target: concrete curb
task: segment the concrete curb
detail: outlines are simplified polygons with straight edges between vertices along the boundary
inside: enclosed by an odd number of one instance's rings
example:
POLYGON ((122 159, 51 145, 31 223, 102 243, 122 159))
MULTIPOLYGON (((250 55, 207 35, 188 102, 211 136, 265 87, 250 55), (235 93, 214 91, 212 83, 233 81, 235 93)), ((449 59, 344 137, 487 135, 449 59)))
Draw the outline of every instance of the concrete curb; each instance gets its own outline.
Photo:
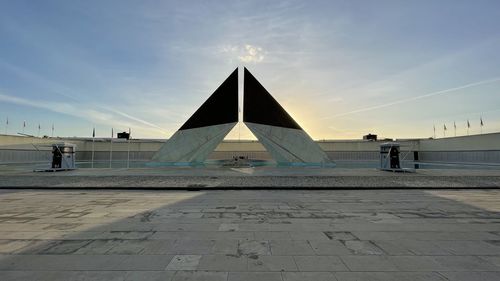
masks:
POLYGON ((474 189, 481 188, 500 189, 500 176, 393 176, 389 177, 373 176, 221 176, 217 177, 201 176, 139 176, 135 175, 123 176, 35 176, 0 176, 0 188, 47 189, 92 189, 115 190, 243 190, 281 189, 286 190, 298 189, 313 190, 343 189, 347 190, 380 189, 474 189))

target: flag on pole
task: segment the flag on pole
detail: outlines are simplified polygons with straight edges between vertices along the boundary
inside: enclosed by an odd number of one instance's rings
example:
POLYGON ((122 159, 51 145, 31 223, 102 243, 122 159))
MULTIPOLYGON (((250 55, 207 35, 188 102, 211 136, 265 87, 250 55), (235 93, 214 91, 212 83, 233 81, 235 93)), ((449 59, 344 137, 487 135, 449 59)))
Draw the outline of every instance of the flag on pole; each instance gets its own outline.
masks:
POLYGON ((467 120, 467 128, 470 128, 471 126, 469 120, 467 120))
POLYGON ((23 121, 23 128, 27 127, 26 126, 26 121, 23 121))
POLYGON ((481 116, 480 119, 480 126, 484 126, 483 120, 481 116))
POLYGON ((443 127, 446 132, 447 128, 445 124, 444 123, 444 127, 443 127))
POLYGON ((456 129, 456 122, 454 120, 454 129, 456 129))
POLYGON ((131 138, 131 130, 130 126, 128 131, 129 135, 129 138, 131 138))
POLYGON ((113 138, 114 134, 113 128, 112 127, 111 134, 111 138, 113 138))
POLYGON ((93 129, 92 137, 94 138, 95 136, 95 126, 93 129))
POLYGON ((39 131, 41 128, 40 123, 38 126, 39 131))
POLYGON ((10 124, 9 123, 9 118, 7 117, 6 121, 6 125, 10 124))

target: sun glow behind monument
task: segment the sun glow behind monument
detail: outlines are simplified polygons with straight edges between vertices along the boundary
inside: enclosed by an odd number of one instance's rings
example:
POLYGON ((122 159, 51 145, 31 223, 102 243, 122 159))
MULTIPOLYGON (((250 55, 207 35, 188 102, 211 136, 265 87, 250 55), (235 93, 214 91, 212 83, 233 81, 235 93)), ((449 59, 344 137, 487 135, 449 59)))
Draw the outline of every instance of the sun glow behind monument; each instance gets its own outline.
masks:
POLYGON ((311 138, 257 80, 245 67, 244 74, 244 101, 243 122, 252 132, 264 146, 266 149, 279 164, 295 163, 326 164, 331 162, 326 154, 311 138))

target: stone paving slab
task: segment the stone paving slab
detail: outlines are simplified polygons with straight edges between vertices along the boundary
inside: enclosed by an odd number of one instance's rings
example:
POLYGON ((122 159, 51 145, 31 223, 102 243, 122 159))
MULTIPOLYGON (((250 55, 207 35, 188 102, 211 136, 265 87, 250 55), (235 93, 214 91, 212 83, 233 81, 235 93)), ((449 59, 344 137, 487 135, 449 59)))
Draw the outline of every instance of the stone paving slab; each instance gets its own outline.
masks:
POLYGON ((0 280, 265 280, 293 281, 298 280, 340 281, 363 280, 457 280, 500 280, 500 190, 254 190, 198 191, 12 190, 2 189, 0 193, 0 280))

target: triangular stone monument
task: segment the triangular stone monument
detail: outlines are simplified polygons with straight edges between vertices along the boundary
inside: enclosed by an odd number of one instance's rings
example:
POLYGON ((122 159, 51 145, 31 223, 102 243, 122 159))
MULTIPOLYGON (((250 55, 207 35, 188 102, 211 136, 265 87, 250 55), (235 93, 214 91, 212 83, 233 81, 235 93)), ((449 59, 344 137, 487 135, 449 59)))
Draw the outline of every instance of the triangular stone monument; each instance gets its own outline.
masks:
POLYGON ((244 95, 243 122, 252 132, 276 161, 279 164, 317 164, 322 165, 332 163, 326 154, 284 109, 257 80, 245 67, 244 72, 244 95))
MULTIPOLYGON (((322 165, 332 163, 327 155, 256 79, 248 70, 244 67, 244 93, 243 122, 258 139, 278 164, 315 164, 322 165)), ((161 148, 154 156, 152 160, 158 162, 164 162, 178 164, 190 164, 203 163, 210 154, 238 122, 238 69, 236 69, 205 102, 161 148)))
POLYGON ((164 162, 180 164, 185 163, 185 164, 202 163, 238 122, 238 68, 232 72, 232 73, 170 139, 166 141, 157 153, 153 156, 152 160, 158 162, 164 162))

